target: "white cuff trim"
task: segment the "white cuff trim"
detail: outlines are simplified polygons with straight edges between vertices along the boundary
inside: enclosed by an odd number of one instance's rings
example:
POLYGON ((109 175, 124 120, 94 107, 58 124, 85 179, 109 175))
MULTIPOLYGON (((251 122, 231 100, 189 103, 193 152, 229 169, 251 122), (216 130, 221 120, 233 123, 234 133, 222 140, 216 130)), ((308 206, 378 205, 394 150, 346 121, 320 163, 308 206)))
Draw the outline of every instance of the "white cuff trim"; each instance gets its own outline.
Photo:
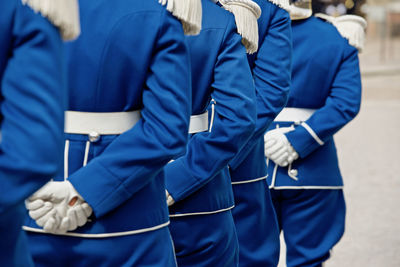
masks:
POLYGON ((243 184, 256 182, 267 179, 268 175, 258 178, 250 180, 246 180, 242 181, 231 182, 232 186, 233 185, 243 184))
POLYGON ((308 133, 312 136, 317 143, 322 146, 323 144, 324 146, 324 143, 313 130, 307 123, 303 122, 302 121, 301 126, 302 126, 306 129, 308 133))
POLYGON ((53 235, 68 236, 86 238, 101 238, 116 237, 130 235, 139 234, 143 233, 157 230, 165 227, 169 225, 170 224, 169 220, 168 222, 155 226, 131 231, 119 232, 110 233, 94 234, 88 234, 78 233, 68 232, 64 234, 54 234, 46 232, 42 229, 25 226, 22 226, 22 229, 26 231, 53 235))
POLYGON ((174 214, 170 214, 169 217, 172 218, 181 217, 190 216, 205 215, 209 215, 224 212, 230 210, 234 208, 234 204, 233 206, 227 208, 214 211, 206 212, 196 212, 192 213, 174 214))

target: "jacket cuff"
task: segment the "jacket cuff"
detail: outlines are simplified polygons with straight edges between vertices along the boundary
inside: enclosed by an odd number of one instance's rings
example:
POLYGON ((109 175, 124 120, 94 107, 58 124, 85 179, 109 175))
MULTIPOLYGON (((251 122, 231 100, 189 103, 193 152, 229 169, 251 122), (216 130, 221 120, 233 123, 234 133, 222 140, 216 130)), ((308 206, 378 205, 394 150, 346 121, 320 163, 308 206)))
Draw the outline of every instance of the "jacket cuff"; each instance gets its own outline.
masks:
POLYGON ((91 207, 96 217, 100 217, 117 207, 121 203, 130 197, 131 195, 125 188, 122 180, 118 178, 110 172, 98 162, 92 161, 91 164, 80 169, 69 177, 68 179, 82 197, 91 207))
POLYGON ((307 124, 303 122, 301 125, 297 126, 295 130, 285 134, 288 140, 301 158, 305 158, 315 150, 324 144, 324 143, 307 124))
POLYGON ((196 178, 192 176, 188 169, 187 169, 183 163, 183 159, 180 158, 166 165, 164 169, 166 190, 171 195, 175 202, 177 202, 183 199, 195 191, 196 191, 199 182, 196 178))

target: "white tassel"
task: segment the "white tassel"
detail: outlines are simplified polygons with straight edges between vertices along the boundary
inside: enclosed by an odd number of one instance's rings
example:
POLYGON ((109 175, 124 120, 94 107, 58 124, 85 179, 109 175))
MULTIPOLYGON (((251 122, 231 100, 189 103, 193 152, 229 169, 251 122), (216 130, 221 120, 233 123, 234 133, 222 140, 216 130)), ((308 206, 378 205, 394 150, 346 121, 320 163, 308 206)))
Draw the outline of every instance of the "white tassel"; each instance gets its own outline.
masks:
POLYGON ((186 35, 196 35, 200 33, 202 21, 202 9, 201 0, 159 0, 159 4, 167 6, 167 10, 169 11, 182 22, 183 28, 186 35))
POLYGON ((280 7, 281 8, 286 10, 289 11, 289 4, 290 6, 289 0, 268 0, 272 3, 280 7))
POLYGON ((79 8, 77 0, 21 0, 23 4, 30 6, 34 11, 39 13, 53 23, 57 27, 58 27, 62 36, 64 40, 71 40, 75 39, 79 36, 80 32, 79 8))
POLYGON ((353 47, 357 48, 361 53, 364 47, 365 37, 365 30, 367 26, 367 22, 362 17, 353 15, 346 15, 336 18, 335 25, 340 33, 344 38, 348 39, 350 45, 355 46, 353 47))
POLYGON ((364 47, 365 37, 365 30, 367 26, 367 22, 362 17, 353 15, 345 15, 338 17, 333 17, 323 14, 316 14, 315 16, 323 19, 329 22, 335 26, 338 30, 341 35, 348 40, 349 44, 357 48, 359 52, 363 52, 362 51, 364 47))
POLYGON ((223 7, 225 9, 234 14, 235 19, 238 32, 242 37, 242 42, 246 48, 247 53, 251 54, 256 52, 258 49, 259 34, 258 31, 258 23, 257 21, 261 14, 261 10, 259 6, 255 2, 248 0, 219 0, 223 7))
POLYGON ((286 9, 289 13, 292 21, 293 20, 297 20, 304 19, 308 18, 312 16, 312 10, 307 8, 301 8, 293 5, 289 5, 287 9, 286 9))

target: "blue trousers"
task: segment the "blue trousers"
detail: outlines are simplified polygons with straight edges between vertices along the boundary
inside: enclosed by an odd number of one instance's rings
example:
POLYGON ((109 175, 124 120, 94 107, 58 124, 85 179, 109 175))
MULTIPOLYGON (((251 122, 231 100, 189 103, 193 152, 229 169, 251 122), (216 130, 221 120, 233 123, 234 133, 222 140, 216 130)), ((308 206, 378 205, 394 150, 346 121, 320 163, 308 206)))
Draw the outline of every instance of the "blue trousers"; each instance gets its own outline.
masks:
POLYGON ((238 242, 235 228, 232 216, 231 211, 223 211, 225 212, 207 215, 199 215, 171 218, 170 230, 174 242, 178 266, 181 267, 191 266, 196 267, 229 267, 238 266, 238 242))
POLYGON ((279 231, 275 214, 266 180, 261 180, 256 182, 239 184, 232 185, 235 199, 235 207, 232 211, 238 235, 239 243, 239 266, 244 267, 277 267, 279 260, 279 231))
POLYGON ((102 238, 95 239, 91 238, 71 237, 28 232, 29 245, 34 260, 35 266, 40 267, 64 266, 83 267, 92 266, 101 267, 129 267, 133 266, 160 267, 171 267, 176 265, 173 249, 172 241, 167 226, 158 230, 139 234, 116 237, 102 238))
POLYGON ((0 266, 9 267, 26 267, 33 266, 32 258, 29 253, 28 242, 25 233, 21 228, 25 217, 25 208, 23 204, 19 204, 21 205, 8 209, 5 213, 0 214, 0 266))
POLYGON ((288 267, 301 266, 322 266, 322 263, 328 259, 330 255, 329 252, 342 236, 345 228, 345 214, 346 210, 343 192, 342 190, 331 190, 327 189, 317 190, 288 190, 271 190, 271 195, 276 211, 280 228, 283 232, 287 249, 286 262, 288 267))

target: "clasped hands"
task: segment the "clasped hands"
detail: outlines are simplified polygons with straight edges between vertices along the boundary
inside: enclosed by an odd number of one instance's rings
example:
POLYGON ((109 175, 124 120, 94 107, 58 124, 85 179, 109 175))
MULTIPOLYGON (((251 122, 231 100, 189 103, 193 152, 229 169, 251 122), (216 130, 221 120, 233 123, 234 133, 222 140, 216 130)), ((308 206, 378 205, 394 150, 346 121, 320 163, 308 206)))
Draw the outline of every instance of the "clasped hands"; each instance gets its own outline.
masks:
POLYGON ((83 199, 68 180, 64 181, 51 181, 46 184, 40 189, 33 194, 30 198, 25 201, 26 208, 28 209, 30 217, 36 221, 37 225, 43 227, 44 231, 51 233, 60 234, 75 230, 77 227, 82 226, 87 222, 89 217, 92 213, 92 208, 83 199))
POLYGON ((297 153, 288 140, 285 133, 295 130, 293 126, 291 127, 284 127, 271 130, 267 132, 264 136, 264 142, 265 156, 276 164, 282 167, 286 167, 299 157, 298 153, 297 153))

